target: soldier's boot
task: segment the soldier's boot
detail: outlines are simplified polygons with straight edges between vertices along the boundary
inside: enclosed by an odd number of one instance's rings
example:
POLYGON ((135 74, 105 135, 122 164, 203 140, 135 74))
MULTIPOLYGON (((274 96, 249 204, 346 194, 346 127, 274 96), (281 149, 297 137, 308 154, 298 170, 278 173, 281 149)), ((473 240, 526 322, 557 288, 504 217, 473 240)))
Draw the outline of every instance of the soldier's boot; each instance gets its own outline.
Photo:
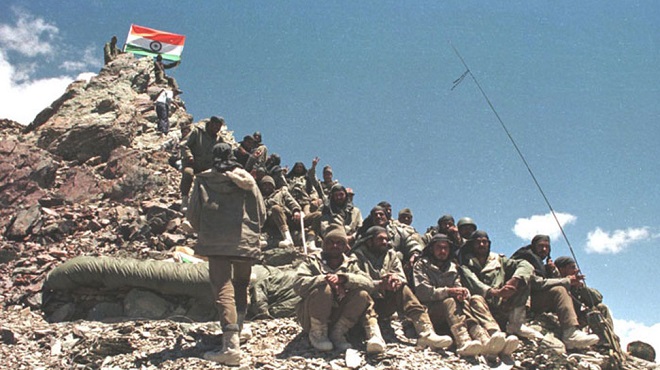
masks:
POLYGON ((231 325, 227 325, 223 330, 223 338, 222 336, 223 345, 222 349, 219 351, 206 352, 202 357, 206 360, 211 361, 230 366, 236 366, 240 365, 241 353, 240 348, 239 329, 237 324, 233 324, 231 325))
POLYGON ((240 334, 239 333, 240 343, 242 344, 246 343, 248 341, 252 338, 253 334, 253 333, 249 324, 244 324, 246 313, 244 312, 240 312, 237 314, 238 318, 238 322, 240 334))
POLYGON ((346 351, 348 349, 352 348, 352 346, 346 339, 346 335, 350 329, 353 325, 349 320, 342 316, 333 326, 329 337, 333 344, 336 349, 342 352, 346 351))
POLYGON ((451 337, 444 335, 438 335, 433 328, 433 325, 429 322, 422 322, 418 320, 414 320, 414 324, 418 335, 417 346, 422 348, 427 347, 431 347, 437 349, 443 349, 449 347, 452 343, 451 337))
POLYGON ((386 348, 386 344, 382 336, 378 322, 376 318, 371 318, 366 321, 364 327, 367 341, 366 344, 366 349, 368 354, 379 354, 385 352, 386 348))
POLYGON ((500 351, 500 356, 504 356, 509 357, 516 350, 517 350, 520 344, 520 341, 517 336, 513 335, 508 335, 505 340, 505 344, 501 352, 500 351))
POLYGON ((281 231, 282 233, 283 240, 278 243, 279 248, 280 247, 293 247, 294 245, 293 239, 289 230, 285 230, 287 231, 281 231))
POLYGON ((524 322, 525 322, 526 310, 524 306, 515 307, 509 314, 508 322, 506 326, 506 332, 509 334, 514 335, 532 340, 535 339, 542 339, 543 335, 536 330, 525 325, 524 322))
POLYGON ((470 327, 468 331, 471 337, 477 340, 481 343, 483 347, 482 354, 489 356, 495 356, 499 354, 502 350, 505 344, 505 336, 503 332, 497 331, 493 332, 491 336, 481 325, 475 324, 470 327))
POLYGON ((330 351, 333 349, 333 345, 328 336, 328 325, 315 318, 310 319, 309 341, 313 347, 320 351, 330 351))
POLYGON ((576 327, 569 327, 563 331, 562 339, 567 349, 584 348, 597 344, 599 340, 598 336, 594 334, 588 334, 580 330, 576 327))
POLYGON ((460 323, 452 326, 450 329, 455 341, 457 354, 462 357, 467 357, 476 356, 482 353, 483 349, 482 343, 478 340, 472 340, 464 323, 460 323))

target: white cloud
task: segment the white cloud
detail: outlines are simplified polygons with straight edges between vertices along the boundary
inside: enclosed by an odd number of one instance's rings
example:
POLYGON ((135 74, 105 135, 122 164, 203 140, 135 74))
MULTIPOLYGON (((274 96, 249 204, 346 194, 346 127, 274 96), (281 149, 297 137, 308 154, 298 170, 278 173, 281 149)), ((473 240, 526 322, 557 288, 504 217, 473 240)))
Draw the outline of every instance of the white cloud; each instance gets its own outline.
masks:
MULTIPOLYGON (((15 24, 0 24, 0 102, 0 118, 8 118, 23 124, 29 124, 40 111, 48 106, 65 92, 66 87, 75 80, 72 75, 62 75, 37 79, 32 78, 38 69, 45 69, 53 64, 45 61, 62 58, 61 51, 71 49, 80 54, 79 48, 71 48, 57 42, 58 28, 54 25, 41 18, 37 17, 17 8, 12 8, 17 20, 15 24), (13 56, 19 58, 20 62, 11 59, 10 52, 14 52, 13 56)), ((82 57, 74 58, 75 62, 70 61, 61 63, 60 67, 69 72, 82 72, 87 67, 102 65, 101 59, 95 56, 94 50, 91 46, 84 49, 82 57)), ((77 79, 89 80, 91 73, 87 72, 79 75, 77 79)))
POLYGON ((614 328, 616 333, 620 338, 622 347, 625 351, 626 347, 630 342, 638 340, 652 345, 656 351, 656 360, 658 359, 657 354, 660 350, 660 323, 657 323, 650 326, 645 326, 644 324, 633 321, 614 319, 614 328))
POLYGON ((651 235, 647 227, 637 228, 629 228, 625 230, 616 230, 610 234, 609 232, 603 231, 599 226, 593 231, 589 232, 587 236, 587 243, 586 250, 588 253, 615 254, 620 252, 634 242, 642 240, 651 239, 651 235))
POLYGON ((26 56, 33 57, 40 54, 47 55, 53 53, 53 44, 59 32, 57 27, 41 18, 37 18, 20 9, 12 8, 13 11, 17 18, 15 26, 0 23, 0 44, 7 50, 11 50, 16 51, 26 56))
POLYGON ((84 50, 82 58, 72 61, 73 60, 68 60, 62 63, 60 67, 67 71, 79 71, 91 67, 100 65, 104 64, 100 56, 97 56, 97 47, 93 46, 89 46, 84 50))
MULTIPOLYGON (((524 240, 529 241, 536 235, 541 234, 549 235, 551 239, 558 239, 561 235, 561 231, 558 226, 557 223, 551 212, 544 215, 534 215, 529 218, 521 218, 516 221, 513 231, 517 236, 524 240)), ((576 216, 566 213, 555 212, 557 219, 563 228, 569 224, 574 224, 577 219, 576 216)))
POLYGON ((25 125, 29 124, 40 111, 51 104, 55 100, 64 93, 65 89, 74 80, 71 77, 65 76, 27 81, 20 83, 15 83, 14 78, 16 71, 12 65, 7 61, 4 53, 0 50, 0 102, 0 118, 8 118, 25 125))

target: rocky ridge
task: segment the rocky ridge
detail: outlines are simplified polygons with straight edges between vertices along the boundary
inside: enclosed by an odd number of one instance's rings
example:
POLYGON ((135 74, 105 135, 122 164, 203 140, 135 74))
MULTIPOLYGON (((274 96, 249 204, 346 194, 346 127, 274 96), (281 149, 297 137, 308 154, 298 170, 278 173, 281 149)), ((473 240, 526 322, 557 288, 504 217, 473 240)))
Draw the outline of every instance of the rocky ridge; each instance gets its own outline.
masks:
MULTIPOLYGON (((27 128, 8 120, 0 120, 0 296, 3 303, 0 315, 0 368, 71 368, 140 369, 216 368, 221 367, 200 358, 204 352, 220 345, 219 331, 216 322, 191 320, 193 304, 180 297, 155 297, 153 307, 167 307, 151 318, 129 313, 121 307, 131 295, 146 296, 150 292, 81 290, 60 298, 59 304, 43 305, 42 284, 48 272, 61 263, 80 255, 127 257, 164 260, 172 256, 172 248, 194 246, 195 238, 179 209, 179 172, 168 164, 169 148, 176 142, 181 127, 193 123, 193 117, 186 112, 184 102, 178 97, 170 119, 172 130, 168 137, 157 132, 153 99, 162 86, 155 85, 151 60, 124 54, 106 66, 92 80, 73 82, 63 95, 40 113, 27 128), (93 309, 100 303, 125 314, 122 320, 108 320, 93 309)), ((383 356, 366 357, 363 352, 321 353, 312 350, 294 319, 259 320, 251 323, 253 337, 246 342, 243 368, 285 369, 339 369, 343 368, 400 369, 438 368, 448 369, 503 368, 532 369, 592 369, 610 367, 606 351, 566 354, 557 338, 556 317, 542 314, 534 322, 547 336, 540 342, 524 341, 524 347, 514 354, 515 362, 506 364, 489 362, 484 359, 461 359, 449 351, 438 353, 418 349, 395 321, 385 333, 389 351, 383 356)), ((267 261, 277 265, 295 263, 295 252, 289 251, 283 255, 267 255, 267 261)), ((656 365, 630 359, 627 368, 652 368, 656 365)), ((224 131, 225 142, 235 143, 232 132, 224 131)))

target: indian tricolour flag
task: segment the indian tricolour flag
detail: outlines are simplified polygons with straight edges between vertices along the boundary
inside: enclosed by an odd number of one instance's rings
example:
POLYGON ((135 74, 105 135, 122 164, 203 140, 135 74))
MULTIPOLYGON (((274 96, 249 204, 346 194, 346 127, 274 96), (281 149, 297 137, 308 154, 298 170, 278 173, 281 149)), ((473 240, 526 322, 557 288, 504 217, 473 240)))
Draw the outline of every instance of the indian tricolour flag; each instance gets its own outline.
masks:
POLYGON ((132 24, 124 47, 124 51, 140 55, 154 56, 161 54, 164 59, 175 61, 181 60, 181 56, 186 36, 152 29, 132 24))

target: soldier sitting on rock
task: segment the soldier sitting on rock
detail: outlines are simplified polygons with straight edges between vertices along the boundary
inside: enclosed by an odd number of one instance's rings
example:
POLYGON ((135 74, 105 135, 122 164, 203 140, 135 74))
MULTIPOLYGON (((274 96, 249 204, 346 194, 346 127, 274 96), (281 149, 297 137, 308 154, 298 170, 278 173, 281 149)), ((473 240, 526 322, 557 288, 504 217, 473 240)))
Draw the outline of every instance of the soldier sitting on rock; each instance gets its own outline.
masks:
MULTIPOLYGON (((584 277, 578 269, 575 261, 572 257, 562 256, 555 259, 554 263, 561 278, 568 278, 577 277, 578 281, 570 286, 570 294, 573 301, 573 305, 581 327, 588 325, 594 333, 599 336, 601 343, 607 343, 608 341, 603 328, 599 325, 592 324, 588 319, 588 313, 595 308, 599 312, 603 319, 603 324, 606 325, 610 333, 614 333, 613 326, 613 320, 608 306, 603 303, 603 296, 598 290, 586 286, 583 281, 584 277)), ((615 337, 614 340, 618 341, 618 337, 615 337)))
POLYGON ((372 296, 375 302, 374 308, 380 319, 388 319, 396 312, 402 312, 404 317, 412 322, 418 335, 417 345, 421 347, 431 347, 437 349, 447 348, 453 343, 450 337, 437 335, 434 329, 426 309, 419 301, 407 284, 401 261, 394 250, 390 245, 388 233, 386 229, 380 226, 372 226, 367 231, 357 242, 352 252, 358 258, 360 268, 368 274, 372 280, 372 296))
POLYGON ((297 279, 294 284, 294 291, 303 298, 296 308, 297 320, 308 335, 311 345, 319 351, 330 351, 334 349, 344 351, 352 347, 346 338, 348 331, 364 318, 368 353, 380 353, 386 349, 373 310, 373 301, 369 293, 373 286, 371 279, 359 268, 356 258, 344 255, 344 251, 348 249, 348 240, 342 225, 332 225, 328 229, 323 242, 322 252, 318 252, 309 256, 307 260, 299 266, 297 279))
POLYGON ((462 283, 469 290, 472 295, 480 295, 484 297, 492 314, 498 321, 506 322, 506 333, 530 339, 540 339, 544 336, 539 332, 525 325, 526 315, 526 304, 530 291, 529 284, 534 268, 525 260, 507 259, 504 255, 491 252, 491 242, 487 233, 481 230, 477 230, 472 234, 459 255, 461 268, 462 283))
POLYGON ((294 243, 290 230, 289 224, 299 224, 302 216, 301 207, 285 187, 278 189, 275 188, 275 182, 273 178, 269 176, 264 176, 261 180, 260 187, 267 209, 268 214, 264 229, 268 232, 269 236, 274 237, 278 242, 278 247, 293 247, 294 243))
POLYGON ((588 347, 597 343, 599 339, 597 335, 585 333, 579 329, 579 321, 568 290, 573 286, 577 287, 581 284, 582 278, 579 274, 570 275, 564 278, 553 278, 554 265, 550 259, 550 238, 546 235, 536 235, 532 240, 530 245, 520 248, 512 255, 512 259, 518 259, 527 261, 533 266, 534 272, 531 278, 531 310, 538 313, 550 311, 557 313, 562 331, 562 339, 567 349, 588 347), (543 263, 548 258, 548 267, 543 263))
POLYGON ((462 287, 459 274, 459 267, 451 258, 451 241, 446 235, 438 233, 434 235, 429 244, 424 250, 422 257, 414 264, 414 276, 416 293, 422 303, 428 307, 431 320, 435 325, 446 324, 449 328, 455 340, 457 353, 462 356, 473 356, 481 354, 489 356, 509 356, 519 347, 519 339, 513 335, 506 337, 493 317, 483 296, 477 295, 470 295, 467 288, 462 287))

